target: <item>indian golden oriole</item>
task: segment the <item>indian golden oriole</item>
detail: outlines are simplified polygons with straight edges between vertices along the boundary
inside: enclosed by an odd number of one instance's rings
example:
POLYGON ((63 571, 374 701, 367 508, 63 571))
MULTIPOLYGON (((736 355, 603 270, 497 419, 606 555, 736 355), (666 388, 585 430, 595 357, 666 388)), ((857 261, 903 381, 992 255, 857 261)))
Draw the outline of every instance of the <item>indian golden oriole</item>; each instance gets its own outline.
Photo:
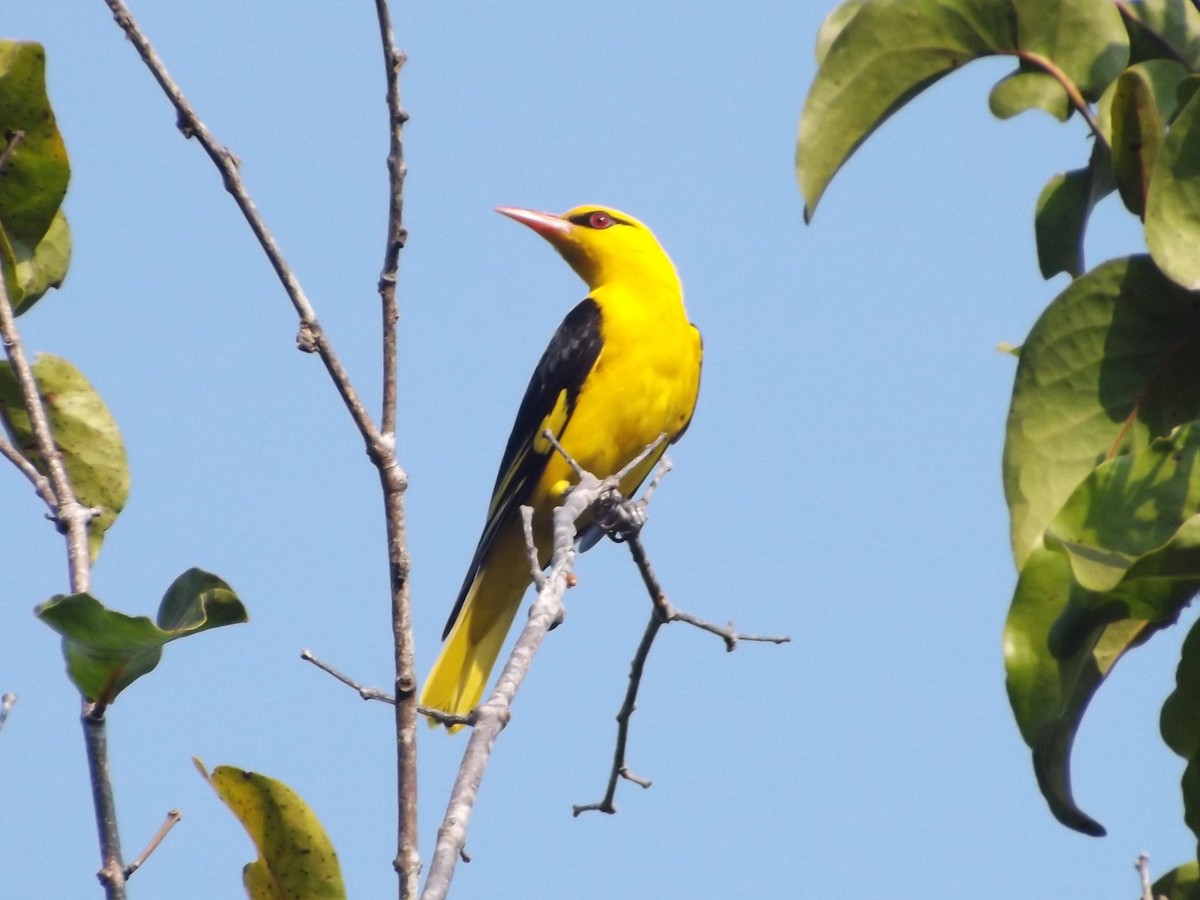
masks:
MULTIPOLYGON (((561 215, 503 206, 497 211, 530 227, 552 245, 589 287, 589 294, 563 320, 538 363, 523 398, 501 462, 481 537, 443 634, 444 644, 424 686, 420 704, 452 714, 466 714, 478 703, 532 575, 519 509, 532 506, 535 543, 542 566, 549 562, 551 515, 567 488, 577 480, 570 466, 543 435, 547 428, 581 468, 603 478, 619 471, 663 433, 672 443, 684 433, 691 419, 698 394, 702 353, 700 332, 687 319, 680 282, 670 259, 646 225, 618 210, 596 206, 579 206, 561 215)), ((664 442, 626 476, 621 483, 622 494, 632 495, 666 450, 664 442)))

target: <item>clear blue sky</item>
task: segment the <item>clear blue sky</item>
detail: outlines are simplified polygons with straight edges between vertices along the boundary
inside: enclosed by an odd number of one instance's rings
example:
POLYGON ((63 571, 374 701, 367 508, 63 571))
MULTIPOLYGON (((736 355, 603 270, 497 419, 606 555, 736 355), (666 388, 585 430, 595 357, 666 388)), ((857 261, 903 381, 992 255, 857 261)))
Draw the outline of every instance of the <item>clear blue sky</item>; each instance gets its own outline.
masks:
MULTIPOLYGON (((624 549, 604 544, 582 559, 565 626, 549 637, 486 774, 455 898, 1134 897, 1133 858, 1145 849, 1160 872, 1194 855, 1177 790, 1182 766, 1157 737, 1158 709, 1172 685, 1181 628, 1129 656, 1092 704, 1075 749, 1077 797, 1111 832, 1091 840, 1059 827, 1045 809, 1005 699, 1000 636, 1014 581, 998 465, 1014 362, 994 345, 1019 341, 1064 281, 1042 282, 1033 256, 1032 208, 1044 180, 1087 159, 1086 129, 1035 113, 1001 124, 986 112, 986 90, 1007 66, 983 61, 941 83, 885 126, 838 176, 808 228, 792 169, 794 138, 825 2, 621 3, 397 4, 397 39, 411 57, 405 73, 408 245, 401 264, 401 450, 406 469, 419 666, 427 668, 476 540, 500 453, 527 377, 552 331, 585 289, 537 236, 490 211, 498 203, 561 210, 585 201, 619 206, 651 224, 679 267, 707 351, 700 406, 644 534, 660 577, 677 606, 754 631, 791 633, 793 645, 724 651, 717 640, 676 625, 659 636, 632 731, 629 765, 654 787, 621 786, 618 815, 571 819, 570 808, 602 794, 628 665, 648 609, 624 549)), ((103 394, 124 430, 134 489, 94 571, 94 593, 123 612, 153 614, 164 587, 192 564, 220 573, 246 600, 252 622, 170 646, 158 671, 123 694, 109 715, 112 763, 126 855, 132 858, 172 806, 185 818, 131 884, 131 897, 237 898, 251 843, 192 768, 189 756, 261 771, 288 782, 315 807, 337 847, 353 899, 395 896, 392 718, 297 659, 302 646, 377 686, 392 678, 382 525, 376 477, 316 358, 296 353, 292 310, 206 157, 173 129, 174 115, 99 0, 13 0, 0 33, 46 44, 51 94, 72 160, 73 267, 63 290, 19 321, 29 347, 68 356, 103 394)), ((246 180, 362 391, 378 406, 376 282, 383 250, 386 132, 373 3, 141 0, 133 10, 204 119, 241 159, 246 180)), ((95 896, 98 856, 74 692, 64 676, 56 638, 29 611, 66 585, 62 544, 24 480, 0 469, 0 687, 21 697, 0 738, 2 893, 50 900, 95 896)), ((465 738, 421 732, 422 852, 430 852, 465 738)), ((1143 249, 1138 231, 1110 198, 1089 233, 1089 262, 1143 249)))

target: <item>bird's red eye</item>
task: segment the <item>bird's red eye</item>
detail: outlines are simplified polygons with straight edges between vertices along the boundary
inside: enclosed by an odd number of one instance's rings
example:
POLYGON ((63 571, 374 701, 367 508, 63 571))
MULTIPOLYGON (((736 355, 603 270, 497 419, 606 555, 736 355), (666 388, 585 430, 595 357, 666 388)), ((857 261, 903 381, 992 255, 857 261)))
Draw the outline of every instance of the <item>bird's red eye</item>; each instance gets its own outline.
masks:
POLYGON ((603 212, 594 212, 589 216, 588 223, 593 229, 604 229, 609 227, 614 224, 612 217, 603 212))

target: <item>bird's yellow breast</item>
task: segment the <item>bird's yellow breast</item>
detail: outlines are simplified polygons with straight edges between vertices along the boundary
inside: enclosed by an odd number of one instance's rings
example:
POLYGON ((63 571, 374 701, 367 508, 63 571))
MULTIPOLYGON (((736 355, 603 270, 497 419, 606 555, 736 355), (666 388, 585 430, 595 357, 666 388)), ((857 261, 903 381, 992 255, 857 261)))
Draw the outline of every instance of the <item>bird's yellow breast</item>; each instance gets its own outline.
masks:
MULTIPOLYGON (((601 309, 602 349, 577 399, 568 425, 561 438, 564 449, 585 469, 601 479, 618 471, 662 433, 671 441, 691 419, 698 391, 701 360, 700 335, 688 321, 678 291, 630 291, 618 286, 607 286, 591 293, 601 309)), ((552 485, 571 476, 565 461, 556 456, 548 467, 541 484, 552 485)), ((627 481, 636 487, 665 448, 665 443, 627 481)))

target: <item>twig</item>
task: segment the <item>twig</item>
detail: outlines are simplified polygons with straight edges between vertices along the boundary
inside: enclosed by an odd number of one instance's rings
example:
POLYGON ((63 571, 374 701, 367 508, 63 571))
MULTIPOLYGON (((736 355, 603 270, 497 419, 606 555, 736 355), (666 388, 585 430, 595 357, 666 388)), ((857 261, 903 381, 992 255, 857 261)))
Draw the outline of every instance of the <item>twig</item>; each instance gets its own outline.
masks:
POLYGON ((731 623, 724 628, 673 608, 667 599, 653 571, 640 536, 640 529, 644 521, 645 498, 639 501, 625 501, 617 505, 604 527, 628 545, 652 601, 650 617, 631 664, 628 687, 621 707, 616 717, 618 730, 612 765, 604 797, 598 802, 572 806, 575 817, 586 811, 598 811, 613 815, 617 811, 614 801, 618 780, 623 778, 648 789, 652 782, 634 775, 628 768, 626 758, 629 724, 634 710, 648 655, 660 628, 674 621, 681 621, 722 637, 729 652, 735 649, 738 640, 783 643, 791 641, 787 636, 765 637, 738 633, 731 623))
POLYGON ((1047 57, 1029 51, 1017 49, 1012 54, 1022 60, 1040 68, 1056 80, 1063 87, 1071 104, 1083 117, 1096 139, 1107 146, 1107 140, 1101 132, 1097 121, 1089 105, 1082 95, 1078 87, 1068 74, 1047 57))
POLYGON ((56 446, 35 378, 25 353, 4 279, 0 276, 0 337, 13 370, 31 426, 36 448, 45 465, 54 501, 52 507, 55 520, 66 539, 71 592, 78 593, 87 591, 90 583, 90 564, 87 527, 94 515, 94 511, 78 503, 60 452, 56 446))
POLYGON ((219 143, 195 111, 122 0, 104 0, 114 18, 176 110, 177 127, 186 138, 196 138, 223 177, 225 189, 234 199, 276 273, 300 319, 301 332, 312 351, 319 354, 353 418, 364 436, 370 435, 369 453, 380 439, 380 435, 352 385, 348 375, 321 328, 312 305, 249 194, 240 173, 240 162, 228 148, 219 143))
POLYGON ((315 311, 248 193, 236 157, 216 139, 200 119, 121 0, 103 0, 176 110, 177 126, 185 138, 195 137, 222 175, 226 190, 231 194, 279 278, 301 321, 296 343, 303 352, 317 352, 363 439, 370 459, 379 472, 384 497, 396 673, 396 723, 399 824, 398 849, 394 864, 400 877, 400 898, 416 898, 420 865, 417 849, 416 688, 415 659, 408 578, 411 566, 406 541, 403 496, 408 480, 395 455, 396 357, 395 326, 398 315, 394 293, 399 254, 406 236, 402 221, 402 190, 405 171, 402 149, 402 127, 407 117, 399 102, 398 74, 405 57, 395 48, 386 0, 375 0, 387 72, 390 145, 388 160, 390 183, 389 220, 384 264, 379 286, 383 303, 384 343, 384 407, 381 428, 376 427, 316 317, 315 311))
POLYGON ((386 434, 396 432, 396 328, 398 312, 395 294, 400 251, 405 245, 407 234, 403 221, 403 190, 407 169, 403 152, 403 127, 410 117, 400 101, 399 74, 406 60, 405 54, 396 47, 387 0, 375 0, 383 54, 387 87, 386 96, 389 120, 389 153, 387 159, 389 179, 389 204, 385 254, 378 287, 383 305, 384 370, 382 431, 386 434))
MULTIPOLYGON (((383 379, 382 438, 389 443, 388 452, 378 457, 387 525, 395 678, 395 723, 397 754, 398 827, 397 854, 393 864, 399 876, 400 900, 414 900, 418 896, 421 865, 418 842, 417 773, 417 704, 414 641, 408 578, 411 565, 407 549, 403 498, 408 479, 394 456, 397 407, 397 324, 399 315, 396 294, 399 255, 408 237, 403 221, 403 190, 407 169, 403 152, 403 127, 410 116, 401 104, 399 75, 407 57, 397 48, 387 0, 375 0, 385 75, 389 133, 387 164, 389 179, 389 206, 384 258, 378 286, 382 307, 383 357, 383 379)), ((370 450, 371 439, 364 433, 370 450)))
POLYGON ((127 879, 140 868, 163 840, 169 832, 182 818, 181 812, 177 809, 172 809, 168 813, 164 822, 145 848, 125 869, 125 878, 127 879))
POLYGON ((1134 866, 1139 875, 1139 878, 1142 890, 1141 900, 1155 900, 1153 892, 1149 869, 1149 854, 1142 852, 1136 859, 1134 866))
POLYGON ((660 612, 660 607, 655 605, 631 665, 629 683, 623 703, 617 715, 618 731, 611 772, 604 797, 600 802, 573 806, 573 817, 587 811, 598 811, 610 814, 616 813, 614 801, 618 778, 625 777, 645 788, 651 787, 651 782, 631 775, 626 764, 626 750, 629 722, 636 707, 636 700, 646 661, 658 630, 666 621, 660 612))
MULTIPOLYGON (((314 655, 306 649, 302 649, 300 658, 311 663, 358 693, 361 699, 380 701, 390 705, 395 705, 395 697, 377 688, 364 686, 314 655)), ((417 710, 419 715, 430 717, 445 725, 474 725, 475 719, 473 715, 456 715, 418 705, 417 710)))
POLYGON ((122 862, 117 821, 108 763, 106 725, 103 715, 93 715, 93 704, 85 702, 81 717, 92 784, 93 801, 100 840, 102 864, 97 876, 105 889, 108 900, 125 900, 125 867, 122 862))
POLYGON ((300 654, 300 658, 311 663, 344 684, 356 691, 363 700, 376 700, 395 705, 394 697, 375 687, 366 687, 360 684, 322 660, 314 656, 306 647, 300 654))
POLYGON ((545 585, 546 578, 539 561, 535 538, 533 532, 533 510, 531 506, 521 506, 521 512, 527 553, 535 588, 540 592, 545 585))
POLYGON ((35 466, 4 438, 0 435, 0 455, 11 461, 32 484, 38 497, 43 500, 51 510, 51 518, 53 518, 57 505, 52 488, 48 479, 39 472, 35 466))
MULTIPOLYGON (((3 272, 0 272, 0 336, 18 384, 30 423, 37 450, 46 468, 53 499, 54 520, 66 539, 70 588, 73 594, 85 592, 90 588, 90 552, 88 540, 88 524, 97 512, 80 503, 73 489, 60 452, 56 446, 39 390, 15 324, 15 319, 3 272)), ((109 900, 125 900, 124 866, 121 860, 120 842, 107 757, 106 726, 102 707, 84 700, 81 715, 101 851, 102 863, 98 876, 109 900)))
POLYGON ((511 705, 547 632, 563 613, 562 598, 568 588, 575 558, 576 520, 600 497, 614 490, 619 483, 619 476, 613 476, 602 481, 584 471, 578 484, 569 491, 553 515, 553 552, 550 571, 530 611, 528 619, 490 697, 475 710, 476 720, 453 787, 445 816, 438 832, 438 839, 421 900, 444 900, 466 839, 467 826, 494 743, 511 716, 511 705))
POLYGON ((0 696, 0 730, 2 730, 10 712, 17 700, 17 694, 8 692, 0 696))

